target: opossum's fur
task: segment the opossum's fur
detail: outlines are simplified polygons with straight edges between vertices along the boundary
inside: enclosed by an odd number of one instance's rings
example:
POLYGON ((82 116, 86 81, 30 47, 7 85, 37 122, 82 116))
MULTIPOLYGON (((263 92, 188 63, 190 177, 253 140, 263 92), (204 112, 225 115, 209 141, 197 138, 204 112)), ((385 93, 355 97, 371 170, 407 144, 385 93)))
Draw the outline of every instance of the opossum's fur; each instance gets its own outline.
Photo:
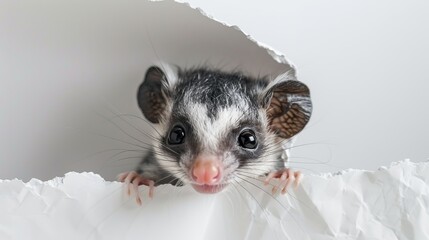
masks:
POLYGON ((284 74, 271 81, 267 77, 255 79, 241 74, 201 68, 175 71, 163 65, 164 77, 162 91, 166 100, 165 109, 159 121, 155 126, 160 135, 158 140, 153 142, 153 151, 149 152, 138 167, 138 172, 145 177, 154 180, 159 184, 180 182, 187 183, 191 181, 189 174, 195 156, 202 153, 214 154, 221 157, 224 166, 223 179, 225 183, 234 178, 234 170, 245 168, 248 174, 263 175, 269 172, 284 168, 283 150, 281 144, 285 139, 280 138, 270 130, 264 99, 273 83, 290 80, 294 80, 294 75, 284 74), (256 135, 259 146, 255 149, 244 149, 237 145, 238 136, 243 129, 251 129, 256 135), (178 125, 182 126, 186 133, 186 141, 178 146, 170 146, 166 144, 171 129, 178 125))

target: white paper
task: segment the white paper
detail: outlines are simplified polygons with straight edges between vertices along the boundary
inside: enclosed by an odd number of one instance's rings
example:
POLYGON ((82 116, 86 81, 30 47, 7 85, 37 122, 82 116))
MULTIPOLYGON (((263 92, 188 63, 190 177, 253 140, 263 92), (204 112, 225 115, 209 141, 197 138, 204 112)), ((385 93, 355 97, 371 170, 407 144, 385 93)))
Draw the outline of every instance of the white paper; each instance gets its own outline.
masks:
MULTIPOLYGON (((53 151, 52 143, 63 137, 53 125, 63 124, 71 117, 85 121, 87 117, 73 110, 87 104, 88 95, 113 93, 109 99, 125 113, 139 113, 134 94, 148 66, 154 62, 161 60, 187 67, 208 63, 228 70, 237 68, 252 75, 277 75, 294 67, 280 54, 247 36, 237 27, 214 21, 202 12, 172 1, 152 2, 137 0, 118 1, 114 0, 72 1, 44 0, 42 5, 30 1, 10 1, 0 3, 0 35, 8 37, 0 37, 0 78, 9 80, 0 87, 0 94, 8 100, 1 102, 2 119, 0 127, 5 131, 0 138, 2 162, 1 175, 16 176, 25 172, 25 176, 53 176, 68 169, 99 168, 107 171, 102 175, 110 177, 120 172, 117 168, 95 165, 76 166, 59 159, 44 161, 42 150, 53 151)), ((100 176, 90 173, 69 173, 63 178, 58 178, 45 182, 35 180, 25 183, 19 180, 0 180, 0 239, 317 239, 429 239, 428 163, 403 162, 374 172, 351 170, 342 173, 319 176, 306 176, 297 190, 291 190, 287 196, 270 196, 270 189, 255 181, 238 186, 231 186, 223 192, 215 195, 202 195, 187 187, 162 186, 157 188, 153 201, 145 198, 142 206, 138 206, 133 199, 126 196, 121 183, 104 181, 100 176)), ((147 188, 141 187, 141 194, 147 196, 147 188)))
POLYGON ((393 239, 429 239, 429 162, 415 163, 406 161, 393 164, 390 168, 381 168, 375 172, 360 170, 348 170, 341 173, 305 176, 300 186, 286 195, 270 196, 270 189, 256 181, 238 186, 230 186, 223 192, 213 195, 197 194, 192 188, 167 185, 156 187, 154 199, 147 199, 147 187, 140 187, 140 193, 145 197, 142 206, 137 205, 132 197, 127 197, 120 182, 105 182, 100 176, 92 173, 69 173, 63 178, 57 178, 44 182, 34 179, 25 184, 19 180, 0 180, 0 239, 393 239))

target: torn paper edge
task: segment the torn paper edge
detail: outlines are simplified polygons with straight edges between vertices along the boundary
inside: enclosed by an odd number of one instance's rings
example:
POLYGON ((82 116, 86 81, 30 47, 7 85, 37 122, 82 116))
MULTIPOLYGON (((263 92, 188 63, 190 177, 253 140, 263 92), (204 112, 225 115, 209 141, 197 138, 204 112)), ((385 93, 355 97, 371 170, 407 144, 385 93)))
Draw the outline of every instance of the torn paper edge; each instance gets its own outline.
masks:
MULTIPOLYGON (((17 178, 11 179, 0 179, 0 184, 9 182, 14 181, 18 181, 23 184, 27 187, 32 188, 37 188, 43 185, 49 186, 54 188, 58 188, 62 185, 65 178, 70 175, 82 174, 97 180, 97 182, 114 183, 121 183, 116 181, 109 181, 105 180, 102 176, 96 173, 92 172, 68 172, 62 177, 56 177, 52 179, 45 181, 40 180, 36 178, 32 178, 27 183, 17 178)), ((412 164, 414 165, 419 163, 413 162, 409 159, 404 159, 404 160, 393 162, 388 166, 381 166, 375 170, 355 169, 351 168, 335 172, 331 172, 314 174, 305 174, 306 177, 315 177, 327 179, 335 178, 339 177, 356 172, 360 172, 373 174, 379 171, 385 171, 390 169, 398 165, 405 164, 412 164)), ((429 163, 429 161, 425 161, 425 162, 429 163)))
MULTIPOLYGON (((265 50, 276 62, 287 65, 293 69, 293 74, 296 75, 297 73, 297 69, 290 59, 286 58, 284 54, 279 51, 275 50, 274 48, 269 45, 262 42, 258 41, 249 34, 247 33, 238 26, 236 25, 232 25, 217 18, 205 12, 202 8, 194 6, 191 4, 185 1, 178 0, 174 0, 175 2, 186 5, 187 6, 192 9, 197 10, 201 15, 219 23, 228 28, 231 28, 239 32, 244 35, 247 39, 254 43, 259 47, 265 50)), ((158 0, 149 0, 152 1, 160 1, 158 0)))
MULTIPOLYGON (((196 193, 191 187, 176 187, 169 185, 158 186, 153 200, 145 200, 140 207, 134 201, 134 197, 121 197, 122 183, 106 181, 99 175, 91 172, 79 173, 71 172, 62 177, 43 182, 34 178, 25 184, 19 180, 0 180, 1 198, 4 202, 0 208, 0 227, 0 236, 13 236, 13 239, 27 239, 30 235, 38 239, 48 237, 64 237, 64 231, 69 232, 68 239, 116 239, 121 236, 125 239, 132 239, 144 232, 152 239, 169 239, 173 236, 182 239, 323 239, 424 239, 429 235, 425 223, 429 218, 429 213, 424 203, 429 201, 427 179, 428 162, 415 163, 408 160, 391 163, 390 167, 381 167, 376 171, 350 169, 335 173, 311 174, 303 180, 301 187, 291 191, 288 195, 270 195, 260 182, 250 183, 261 186, 243 191, 229 187, 220 193, 211 195, 196 193), (22 233, 16 229, 31 229, 22 233), (167 223, 169 231, 163 231, 167 223)), ((146 197, 148 189, 142 186, 138 192, 146 197)))

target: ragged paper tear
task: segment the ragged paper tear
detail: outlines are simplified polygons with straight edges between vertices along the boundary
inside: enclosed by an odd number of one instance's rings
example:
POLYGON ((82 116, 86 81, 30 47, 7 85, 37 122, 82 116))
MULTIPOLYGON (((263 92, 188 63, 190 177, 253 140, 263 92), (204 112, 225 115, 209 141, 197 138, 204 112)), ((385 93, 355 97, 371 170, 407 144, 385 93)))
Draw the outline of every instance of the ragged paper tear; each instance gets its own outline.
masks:
POLYGON ((164 185, 156 188, 154 198, 149 200, 147 187, 141 186, 138 193, 144 198, 142 206, 136 204, 134 196, 128 197, 121 183, 104 181, 100 176, 92 173, 68 173, 63 177, 44 182, 34 179, 26 183, 19 180, 0 180, 0 239, 214 239, 404 239, 429 239, 429 162, 417 163, 404 161, 392 164, 389 168, 383 167, 376 171, 348 170, 340 173, 305 176, 297 189, 292 189, 285 195, 271 195, 269 186, 264 186, 259 180, 251 179, 230 186, 219 194, 209 195, 196 193, 191 187, 179 187, 164 185))
MULTIPOLYGON (((282 56, 246 35, 237 27, 222 23, 208 17, 201 11, 173 1, 113 0, 82 0, 70 1, 44 0, 42 5, 28 0, 18 1, 4 1, 0 3, 0 41, 0 80, 0 95, 8 101, 1 101, 0 142, 1 176, 22 178, 56 176, 73 169, 96 169, 109 180, 121 171, 135 169, 131 164, 122 168, 90 161, 68 162, 60 158, 48 158, 46 153, 58 149, 57 142, 64 137, 62 130, 71 121, 87 121, 88 117, 77 110, 87 105, 90 96, 103 95, 122 113, 141 115, 134 96, 147 68, 153 63, 161 60, 183 67, 191 67, 205 64, 227 70, 238 70, 257 76, 275 76, 294 68, 282 56)), ((140 187, 140 193, 143 197, 143 206, 135 204, 135 196, 127 197, 121 183, 104 181, 99 175, 88 173, 68 173, 63 177, 44 182, 34 179, 26 183, 19 180, 0 180, 0 239, 322 239, 429 239, 428 163, 401 162, 374 172, 352 170, 339 174, 306 176, 297 190, 291 189, 287 195, 272 196, 270 186, 264 186, 258 179, 249 179, 230 186, 221 193, 213 195, 198 194, 191 187, 176 187, 168 185, 157 187, 154 199, 148 199, 147 187, 140 187)))

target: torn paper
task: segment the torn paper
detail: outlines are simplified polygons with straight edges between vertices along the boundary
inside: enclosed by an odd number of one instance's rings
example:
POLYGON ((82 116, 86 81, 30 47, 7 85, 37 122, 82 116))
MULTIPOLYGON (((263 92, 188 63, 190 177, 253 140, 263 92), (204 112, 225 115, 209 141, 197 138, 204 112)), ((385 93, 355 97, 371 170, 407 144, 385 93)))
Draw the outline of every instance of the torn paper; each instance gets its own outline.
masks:
POLYGON ((197 193, 190 187, 176 187, 169 185, 157 186, 154 199, 147 199, 147 187, 140 187, 140 195, 145 196, 142 207, 136 204, 133 197, 129 198, 124 194, 122 184, 117 182, 106 182, 98 175, 91 173, 68 173, 65 177, 43 182, 33 179, 27 183, 17 180, 0 180, 0 239, 214 239, 404 239, 429 239, 429 162, 419 163, 404 161, 376 171, 350 170, 335 174, 313 175, 305 176, 300 186, 286 195, 270 196, 270 189, 255 180, 232 186, 217 194, 207 195, 197 193))

